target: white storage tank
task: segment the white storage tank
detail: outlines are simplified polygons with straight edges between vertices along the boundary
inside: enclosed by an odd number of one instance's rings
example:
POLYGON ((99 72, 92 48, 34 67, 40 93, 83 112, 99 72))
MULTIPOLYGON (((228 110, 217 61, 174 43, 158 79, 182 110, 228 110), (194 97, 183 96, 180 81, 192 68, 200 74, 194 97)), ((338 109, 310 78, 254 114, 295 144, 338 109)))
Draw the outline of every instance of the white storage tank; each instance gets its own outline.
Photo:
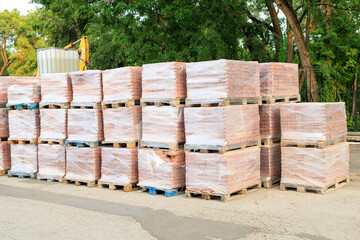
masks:
POLYGON ((79 55, 78 50, 58 48, 52 48, 45 48, 37 50, 37 54, 38 72, 40 77, 42 74, 51 73, 59 73, 79 71, 79 55))

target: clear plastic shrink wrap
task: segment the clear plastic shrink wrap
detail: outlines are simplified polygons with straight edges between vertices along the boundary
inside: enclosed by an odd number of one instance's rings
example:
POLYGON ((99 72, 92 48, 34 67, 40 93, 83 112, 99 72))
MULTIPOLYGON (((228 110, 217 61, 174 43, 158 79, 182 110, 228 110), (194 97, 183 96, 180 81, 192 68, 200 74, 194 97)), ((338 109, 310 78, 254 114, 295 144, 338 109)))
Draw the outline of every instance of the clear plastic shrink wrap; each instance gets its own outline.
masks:
POLYGON ((5 108, 0 108, 0 136, 1 138, 5 138, 9 137, 9 131, 8 114, 8 110, 5 108))
POLYGON ((138 181, 138 148, 127 149, 129 148, 118 148, 102 147, 101 150, 101 181, 108 182, 120 185, 124 185, 128 184, 137 183, 138 181))
POLYGON ((174 107, 170 106, 164 106, 160 107, 152 106, 147 106, 142 108, 142 141, 145 142, 168 143, 180 143, 185 142, 184 125, 184 114, 183 116, 184 106, 178 106, 174 107))
POLYGON ((156 99, 163 98, 186 98, 186 64, 181 62, 167 62, 161 63, 147 64, 143 65, 142 80, 142 98, 152 98, 156 99))
POLYGON ((102 76, 100 70, 86 70, 88 71, 70 72, 71 80, 72 84, 73 98, 72 103, 84 103, 101 102, 103 97, 102 92, 102 76))
POLYGON ((38 158, 39 170, 38 174, 50 176, 56 176, 61 177, 65 176, 66 170, 65 172, 66 162, 66 147, 63 145, 55 145, 43 144, 39 144, 38 147, 38 158))
POLYGON ((345 110, 345 104, 341 101, 336 103, 305 103, 283 104, 280 107, 281 129, 281 138, 285 140, 316 141, 326 141, 344 137, 347 135, 347 126, 345 110))
POLYGON ((5 170, 9 170, 11 167, 10 148, 10 146, 8 142, 1 142, 0 145, 0 171, 5 170))
POLYGON ((279 104, 269 104, 265 105, 260 105, 259 107, 260 123, 260 137, 263 139, 278 138, 282 137, 281 136, 280 111, 279 104))
POLYGON ((34 173, 38 172, 38 156, 37 145, 23 144, 12 144, 10 145, 11 151, 11 170, 16 172, 29 173, 34 173))
POLYGON ((344 179, 349 176, 349 144, 345 142, 333 145, 322 149, 316 148, 281 147, 282 158, 281 175, 281 183, 299 185, 314 187, 326 187, 344 179))
POLYGON ((141 110, 141 106, 130 106, 132 107, 109 108, 103 110, 104 132, 104 137, 105 141, 112 141, 117 142, 115 141, 124 142, 133 141, 137 141, 141 139, 141 117, 142 119, 141 110))
POLYGON ((103 129, 102 114, 102 110, 98 109, 68 109, 68 140, 87 141, 103 141, 103 129))
POLYGON ((260 165, 261 173, 261 180, 264 181, 272 181, 279 180, 281 177, 281 149, 280 144, 274 144, 276 145, 262 146, 261 147, 261 157, 260 161, 261 161, 260 165))
POLYGON ((52 103, 71 102, 72 100, 72 92, 71 79, 69 73, 52 73, 50 74, 42 74, 41 77, 41 101, 45 103, 52 103))
POLYGON ((102 71, 103 85, 103 92, 104 96, 103 101, 106 102, 110 102, 119 100, 130 99, 140 99, 142 91, 142 67, 122 67, 124 68, 119 68, 102 71))
POLYGON ((40 87, 40 78, 38 77, 11 77, 7 76, 5 77, 1 76, 0 79, 0 103, 4 104, 8 103, 8 87, 12 86, 13 85, 23 86, 34 85, 39 85, 40 87))
POLYGON ((229 146, 251 141, 257 141, 260 139, 259 126, 259 110, 257 105, 244 105, 242 106, 210 107, 189 108, 185 108, 184 112, 185 116, 185 125, 186 145, 190 146, 193 145, 199 145, 204 146, 201 148, 207 147, 203 145, 212 145, 229 146))
POLYGON ((256 62, 250 62, 231 60, 220 59, 220 60, 200 62, 188 63, 186 64, 187 72, 187 99, 212 99, 235 98, 256 97, 260 97, 260 81, 259 64, 256 62))
POLYGON ((261 95, 270 97, 291 96, 299 94, 298 71, 298 64, 288 63, 284 63, 272 62, 270 63, 260 63, 260 83, 261 95))
POLYGON ((101 175, 101 148, 94 148, 82 147, 84 148, 76 147, 66 147, 66 179, 73 180, 82 180, 87 181, 96 180, 100 179, 101 175))
POLYGON ((66 139, 67 137, 67 109, 40 109, 40 123, 41 129, 39 138, 46 139, 66 139))
POLYGON ((31 85, 25 86, 13 85, 8 88, 8 103, 11 104, 32 103, 36 103, 40 102, 41 98, 41 87, 38 85, 31 85))
POLYGON ((15 110, 9 111, 9 126, 10 138, 17 139, 31 139, 38 138, 39 136, 40 130, 39 123, 40 125, 39 114, 39 110, 37 109, 35 110, 15 110))
POLYGON ((169 189, 181 187, 185 186, 185 155, 184 151, 165 151, 149 149, 139 149, 138 152, 139 186, 147 186, 165 189, 169 189))
POLYGON ((253 186, 260 183, 260 148, 248 148, 248 149, 237 151, 232 151, 224 154, 212 153, 206 153, 186 152, 186 186, 188 190, 218 193, 221 194, 229 194, 245 188, 253 186))

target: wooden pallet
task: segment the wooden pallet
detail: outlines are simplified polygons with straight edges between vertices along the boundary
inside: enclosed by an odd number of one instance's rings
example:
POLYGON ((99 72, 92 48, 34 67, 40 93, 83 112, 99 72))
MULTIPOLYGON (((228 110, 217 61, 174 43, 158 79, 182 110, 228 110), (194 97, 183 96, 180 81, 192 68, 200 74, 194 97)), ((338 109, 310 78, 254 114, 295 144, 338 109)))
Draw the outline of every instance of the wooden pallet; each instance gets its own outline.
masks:
POLYGON ((341 187, 345 185, 350 182, 350 178, 348 176, 347 178, 343 179, 325 187, 320 187, 304 185, 292 184, 284 183, 280 183, 280 189, 285 191, 286 190, 294 190, 298 192, 304 193, 307 192, 311 192, 319 194, 324 194, 330 191, 341 187))
POLYGON ((69 140, 65 140, 65 145, 68 146, 78 147, 82 147, 99 148, 97 147, 101 146, 101 141, 85 141, 69 140))
POLYGON ((124 99, 122 100, 112 101, 108 101, 102 102, 102 109, 115 108, 124 107, 128 107, 133 106, 140 105, 140 99, 124 99))
POLYGON ((239 190, 229 194, 225 194, 209 192, 194 190, 187 189, 185 192, 185 197, 189 198, 194 197, 201 197, 201 199, 206 200, 211 200, 216 199, 214 200, 219 200, 222 202, 227 202, 241 197, 246 194, 257 190, 261 188, 261 184, 260 182, 258 183, 250 186, 246 188, 243 188, 239 190))
POLYGON ((166 99, 158 98, 160 99, 154 98, 142 98, 141 101, 141 106, 159 106, 157 107, 164 106, 175 106, 184 105, 185 103, 185 98, 164 98, 166 99))
POLYGON ((309 141, 295 140, 281 139, 281 147, 290 147, 309 148, 319 148, 321 149, 326 147, 329 146, 337 144, 337 143, 346 142, 346 136, 342 136, 334 139, 323 141, 309 141))
POLYGON ((301 101, 301 97, 300 94, 298 95, 285 96, 275 97, 262 97, 262 103, 265 104, 285 103, 294 103, 299 102, 301 101))
POLYGON ((38 139, 37 138, 29 139, 23 139, 9 138, 8 141, 9 144, 27 144, 36 145, 38 141, 38 139))
POLYGON ((65 139, 49 139, 39 138, 38 140, 38 144, 42 144, 57 145, 65 145, 65 139))
POLYGON ((137 148, 138 146, 138 142, 136 141, 123 142, 113 141, 102 141, 102 147, 106 147, 119 148, 129 148, 129 149, 133 148, 137 148))
POLYGON ((246 105, 250 104, 261 105, 262 103, 262 98, 260 97, 254 97, 250 98, 232 98, 212 99, 186 99, 186 107, 215 107, 222 106, 241 105, 246 105))
POLYGON ((163 150, 176 151, 184 149, 184 143, 161 143, 155 142, 141 141, 141 147, 143 148, 147 148, 163 150))
POLYGON ((70 105, 70 109, 101 109, 101 103, 99 102, 94 102, 92 103, 71 103, 70 105))
POLYGON ((258 141, 252 141, 246 142, 239 144, 226 146, 218 145, 201 145, 185 144, 185 150, 191 152, 210 153, 219 153, 221 154, 234 151, 247 149, 250 148, 257 147, 261 147, 261 140, 256 140, 258 141))
POLYGON ((58 181, 56 182, 62 183, 63 181, 63 176, 55 176, 51 175, 37 174, 37 180, 40 181, 45 180, 49 182, 51 182, 58 181))
POLYGON ((39 109, 39 103, 22 103, 20 104, 6 104, 7 111, 8 110, 30 110, 39 109))
POLYGON ((125 192, 128 192, 139 189, 139 187, 137 187, 136 183, 128 184, 120 184, 112 182, 103 181, 99 180, 98 183, 98 187, 101 188, 109 188, 110 190, 114 190, 121 189, 125 192))
POLYGON ((40 109, 69 109, 70 107, 70 103, 67 102, 63 103, 52 103, 40 102, 39 107, 40 105, 40 109))
POLYGON ((269 146, 277 144, 279 144, 281 140, 280 136, 279 138, 262 138, 261 140, 261 144, 265 146, 269 146))
POLYGON ((148 191, 150 195, 164 194, 166 198, 167 197, 175 196, 177 195, 184 194, 185 187, 176 188, 168 189, 154 187, 148 186, 139 186, 141 187, 141 191, 144 192, 148 191))
POLYGON ((4 176, 8 175, 8 170, 0 170, 0 176, 4 176))
POLYGON ((83 185, 87 185, 87 187, 92 188, 96 186, 97 182, 97 180, 86 180, 70 179, 65 177, 63 180, 63 184, 68 184, 73 183, 77 186, 83 185))
POLYGON ((280 179, 273 179, 271 180, 262 180, 262 184, 263 188, 267 189, 272 188, 276 185, 280 183, 280 179))
POLYGON ((10 170, 9 169, 8 174, 9 179, 10 177, 27 178, 35 179, 37 178, 37 174, 36 172, 32 173, 21 172, 10 170))

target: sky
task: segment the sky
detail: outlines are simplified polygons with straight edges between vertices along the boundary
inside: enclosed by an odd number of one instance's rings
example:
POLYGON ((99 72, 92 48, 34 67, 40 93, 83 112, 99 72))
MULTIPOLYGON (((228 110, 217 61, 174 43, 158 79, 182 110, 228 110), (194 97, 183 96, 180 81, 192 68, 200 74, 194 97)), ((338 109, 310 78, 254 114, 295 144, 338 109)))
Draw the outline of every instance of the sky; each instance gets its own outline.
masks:
POLYGON ((29 4, 30 0, 0 0, 0 11, 8 10, 10 11, 16 8, 19 10, 21 15, 26 15, 29 9, 30 10, 34 10, 36 7, 41 5, 30 3, 29 4))

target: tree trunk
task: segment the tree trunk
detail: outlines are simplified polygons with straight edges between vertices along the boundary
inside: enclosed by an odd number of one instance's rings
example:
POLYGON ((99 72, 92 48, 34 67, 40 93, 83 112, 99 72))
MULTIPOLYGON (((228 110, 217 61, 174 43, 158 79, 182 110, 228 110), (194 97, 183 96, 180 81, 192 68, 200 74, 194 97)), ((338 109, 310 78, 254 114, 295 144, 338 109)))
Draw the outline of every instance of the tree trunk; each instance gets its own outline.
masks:
POLYGON ((357 60, 356 66, 356 70, 354 79, 353 90, 354 88, 353 93, 353 99, 351 115, 350 118, 352 122, 354 115, 354 114, 358 114, 356 113, 355 112, 355 105, 357 104, 356 100, 357 88, 358 90, 357 86, 358 74, 360 62, 360 55, 359 53, 357 60))
POLYGON ((11 60, 9 61, 7 56, 6 53, 6 42, 7 38, 3 38, 0 45, 0 54, 2 58, 3 61, 3 65, 0 70, 0 76, 2 76, 7 67, 10 65, 11 61, 11 60))
MULTIPOLYGON (((294 33, 295 40, 297 47, 299 51, 300 59, 305 69, 311 69, 313 68, 312 64, 311 57, 308 50, 306 49, 306 45, 304 37, 300 23, 298 19, 297 20, 297 15, 294 9, 288 4, 287 0, 274 0, 278 6, 282 11, 286 17, 294 33)), ((316 81, 316 77, 314 71, 309 70, 307 73, 307 84, 309 87, 309 100, 315 102, 319 101, 318 92, 318 86, 316 81)))
MULTIPOLYGON (((293 31, 292 31, 288 21, 287 22, 287 55, 287 62, 289 63, 293 63, 294 46, 293 31)), ((292 6, 292 0, 288 0, 289 5, 292 6)))
POLYGON ((280 24, 278 18, 277 13, 273 4, 273 0, 265 0, 271 19, 274 31, 273 30, 275 41, 275 46, 276 50, 275 57, 278 62, 281 48, 281 42, 283 37, 280 24))

